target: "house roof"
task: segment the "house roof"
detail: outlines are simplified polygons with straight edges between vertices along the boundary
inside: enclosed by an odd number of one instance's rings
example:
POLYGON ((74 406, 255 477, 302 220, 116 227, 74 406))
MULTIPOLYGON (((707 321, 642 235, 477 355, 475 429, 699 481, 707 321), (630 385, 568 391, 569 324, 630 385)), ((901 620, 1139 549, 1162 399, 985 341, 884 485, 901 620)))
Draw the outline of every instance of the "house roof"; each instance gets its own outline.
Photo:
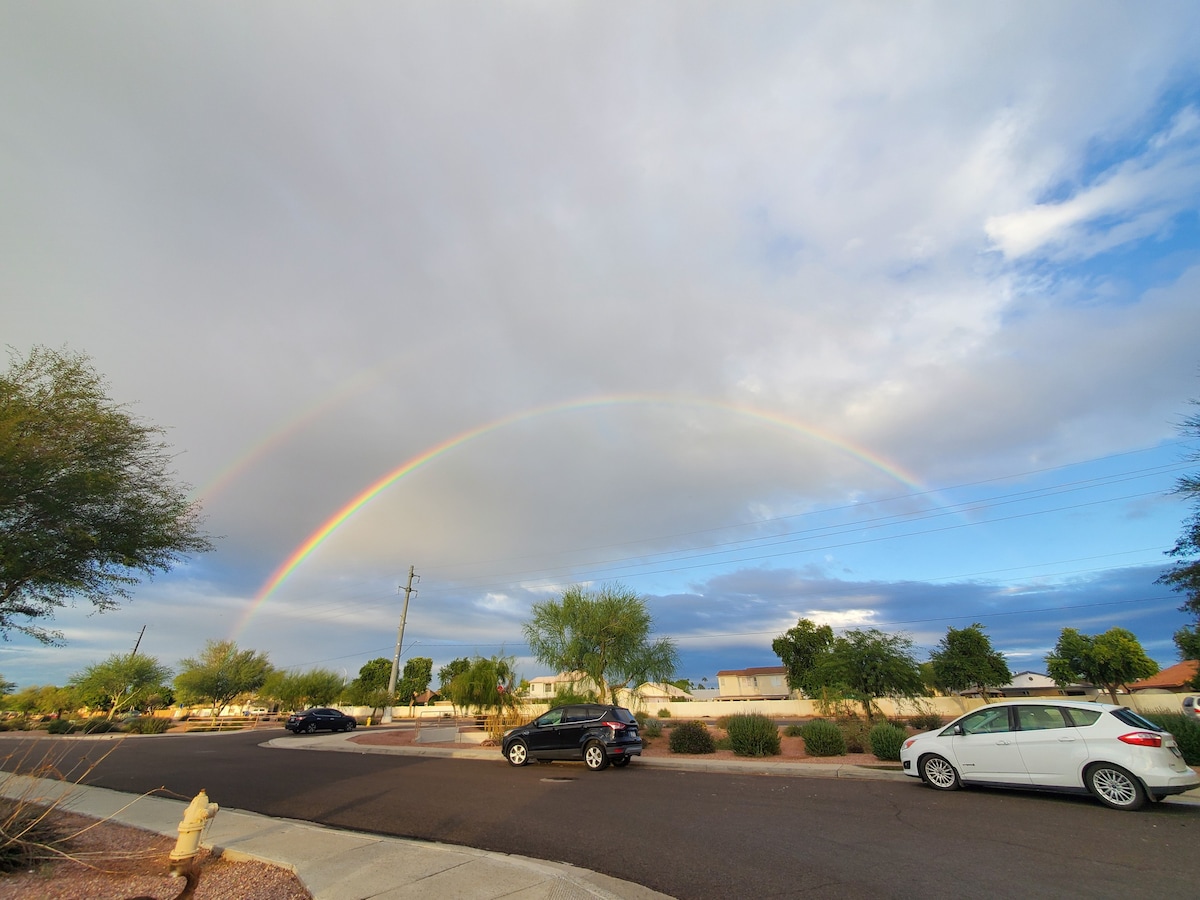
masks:
POLYGON ((1155 689, 1182 689, 1195 678, 1200 670, 1200 661, 1194 660, 1186 660, 1162 670, 1152 677, 1135 682, 1127 686, 1132 691, 1155 689))
POLYGON ((781 675, 786 674, 786 668, 782 666, 775 667, 756 667, 739 670, 724 670, 717 673, 718 677, 725 676, 747 676, 770 675, 781 675))

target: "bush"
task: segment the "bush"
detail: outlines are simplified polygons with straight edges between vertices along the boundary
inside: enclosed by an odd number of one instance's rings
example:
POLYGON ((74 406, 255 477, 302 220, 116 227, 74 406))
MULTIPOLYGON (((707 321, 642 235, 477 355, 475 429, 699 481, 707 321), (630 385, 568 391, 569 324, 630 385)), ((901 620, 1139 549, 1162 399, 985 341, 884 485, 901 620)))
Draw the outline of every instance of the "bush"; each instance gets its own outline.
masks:
POLYGON ((873 727, 869 733, 869 740, 872 752, 878 760, 899 761, 901 748, 908 736, 907 729, 885 721, 873 727))
POLYGON ((768 716, 757 713, 731 715, 726 726, 731 748, 736 755, 741 756, 758 757, 780 755, 780 737, 778 727, 768 716))
POLYGON ((151 717, 143 717, 130 721, 126 726, 126 731, 133 734, 162 734, 169 730, 171 724, 171 720, 165 718, 151 717))
POLYGON ((943 723, 943 718, 940 714, 930 711, 920 713, 909 718, 909 724, 919 732, 935 730, 941 727, 943 723))
POLYGON ((811 756, 837 756, 846 754, 846 743, 841 729, 836 724, 823 719, 815 719, 802 727, 801 734, 805 742, 806 753, 811 756))
POLYGON ((105 719, 90 719, 81 726, 80 731, 85 734, 102 734, 120 730, 118 723, 105 719))
POLYGON ((51 734, 69 734, 75 729, 70 720, 60 719, 50 721, 47 725, 46 731, 51 734))
POLYGON ((803 726, 796 724, 788 724, 784 730, 784 735, 790 737, 803 737, 803 726))
POLYGON ((686 721, 672 729, 669 740, 669 748, 671 752, 685 754, 703 754, 715 752, 715 745, 712 737, 704 723, 699 721, 686 721))
POLYGON ((667 719, 671 718, 671 714, 670 709, 662 708, 658 711, 657 716, 661 719, 667 719))
POLYGON ((647 719, 642 725, 641 732, 645 737, 652 738, 661 736, 662 732, 662 726, 660 721, 656 719, 647 719))
POLYGON ((846 752, 853 753, 861 753, 866 752, 869 746, 869 735, 871 723, 855 717, 846 717, 838 720, 837 724, 842 733, 846 748, 846 752))
POLYGON ((1170 732, 1175 738, 1186 763, 1190 765, 1200 765, 1200 720, 1176 713, 1145 713, 1143 717, 1170 732))

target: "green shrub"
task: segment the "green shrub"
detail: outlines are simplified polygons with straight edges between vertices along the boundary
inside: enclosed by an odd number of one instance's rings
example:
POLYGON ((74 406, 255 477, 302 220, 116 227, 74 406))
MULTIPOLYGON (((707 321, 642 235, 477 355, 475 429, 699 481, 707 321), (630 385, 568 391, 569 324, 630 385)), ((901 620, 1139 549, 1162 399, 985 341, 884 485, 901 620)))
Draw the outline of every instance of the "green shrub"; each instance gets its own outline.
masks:
POLYGON ((803 726, 799 724, 788 724, 784 730, 784 735, 790 737, 803 737, 803 726))
POLYGON ((842 731, 835 723, 822 719, 815 719, 801 727, 801 735, 805 742, 806 753, 811 756, 836 756, 843 755, 847 752, 845 739, 842 731))
POLYGON ((656 719, 648 719, 642 724, 641 733, 646 737, 653 738, 661 736, 662 732, 662 726, 660 721, 656 719))
POLYGON ((130 721, 126 726, 126 731, 133 734, 161 734, 167 732, 172 724, 170 720, 165 718, 151 717, 143 717, 130 721))
POLYGON ((726 728, 731 748, 737 756, 758 757, 780 755, 780 737, 778 728, 772 719, 760 713, 730 715, 726 728))
POLYGON ((865 753, 869 747, 869 734, 871 727, 871 723, 855 717, 843 717, 838 720, 837 724, 842 733, 847 753, 865 753))
POLYGON ((80 731, 85 734, 103 734, 119 730, 119 725, 111 720, 103 719, 90 719, 81 726, 80 731))
POLYGON ((667 719, 671 718, 671 711, 665 708, 661 708, 656 715, 661 719, 667 719))
POLYGON ((1186 763, 1190 765, 1200 765, 1200 720, 1176 713, 1147 713, 1142 716, 1171 733, 1175 738, 1186 763))
POLYGON ((70 721, 65 719, 51 720, 47 725, 46 730, 51 734, 69 734, 75 729, 70 721))
POLYGON ((901 748, 908 736, 907 729, 885 721, 873 727, 869 733, 869 741, 872 752, 878 760, 899 761, 901 748))
POLYGON ((715 752, 715 745, 712 737, 704 723, 699 721, 685 721, 672 729, 669 740, 669 747, 671 752, 685 754, 703 754, 715 752))

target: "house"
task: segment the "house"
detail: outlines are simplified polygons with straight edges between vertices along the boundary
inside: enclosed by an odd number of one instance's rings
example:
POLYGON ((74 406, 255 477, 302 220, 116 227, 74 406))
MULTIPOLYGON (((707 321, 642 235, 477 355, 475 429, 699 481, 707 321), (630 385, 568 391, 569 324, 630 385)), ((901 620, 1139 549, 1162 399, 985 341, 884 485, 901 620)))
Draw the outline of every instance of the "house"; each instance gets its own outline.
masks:
POLYGON ((560 691, 569 691, 577 694, 598 693, 597 686, 589 676, 582 672, 575 671, 546 676, 540 676, 529 680, 529 685, 526 697, 532 701, 540 701, 553 700, 560 691))
MULTIPOLYGON (((1060 687, 1046 674, 1030 671, 1023 671, 1013 675, 1012 679, 1008 684, 997 688, 1004 698, 1029 697, 1055 697, 1060 696, 1085 697, 1096 697, 1102 693, 1101 689, 1089 684, 1074 684, 1060 687)), ((994 693, 989 689, 989 694, 994 693)))
POLYGON ((774 667, 757 667, 738 670, 724 670, 717 673, 720 700, 773 699, 788 699, 793 695, 787 683, 787 669, 781 666, 774 667))
POLYGON ((640 685, 632 691, 623 690, 618 692, 624 705, 629 705, 624 702, 627 696, 632 696, 645 705, 675 701, 689 701, 693 699, 692 695, 672 684, 646 682, 640 685))
POLYGON ((1200 661, 1194 660, 1186 660, 1162 670, 1154 676, 1132 683, 1128 687, 1131 692, 1185 692, 1192 689, 1190 684, 1200 672, 1200 661))

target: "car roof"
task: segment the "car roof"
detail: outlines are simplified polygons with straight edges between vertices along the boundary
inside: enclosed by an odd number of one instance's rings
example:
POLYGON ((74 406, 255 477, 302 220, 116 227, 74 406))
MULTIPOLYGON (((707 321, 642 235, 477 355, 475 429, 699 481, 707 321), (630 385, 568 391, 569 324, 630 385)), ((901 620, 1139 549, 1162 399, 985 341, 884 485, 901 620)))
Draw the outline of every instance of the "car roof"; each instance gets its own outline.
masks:
POLYGON ((989 703, 967 712, 973 712, 979 709, 1018 706, 1052 706, 1109 710, 1125 708, 1114 704, 1095 701, 1048 697, 1046 698, 1020 698, 989 703))

